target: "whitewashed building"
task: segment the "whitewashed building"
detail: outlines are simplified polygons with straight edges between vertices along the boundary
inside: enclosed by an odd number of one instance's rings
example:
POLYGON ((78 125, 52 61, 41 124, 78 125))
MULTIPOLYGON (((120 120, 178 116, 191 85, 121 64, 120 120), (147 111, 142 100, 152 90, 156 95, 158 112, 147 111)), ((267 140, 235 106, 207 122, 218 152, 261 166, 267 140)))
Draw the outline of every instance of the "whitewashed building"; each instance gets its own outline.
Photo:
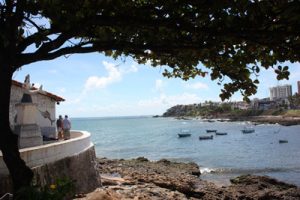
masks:
MULTIPOLYGON (((42 135, 48 138, 56 138, 56 104, 64 100, 63 98, 46 91, 40 90, 33 88, 37 91, 31 95, 32 98, 32 102, 36 104, 38 112, 36 121, 39 126, 41 130, 42 135)), ((17 114, 16 107, 15 105, 21 102, 22 97, 25 91, 24 84, 17 81, 13 80, 11 89, 10 108, 10 121, 12 128, 16 124, 17 114)))
POLYGON ((292 86, 287 84, 287 85, 278 86, 270 88, 270 98, 271 102, 273 100, 283 99, 287 99, 290 96, 292 95, 292 86))

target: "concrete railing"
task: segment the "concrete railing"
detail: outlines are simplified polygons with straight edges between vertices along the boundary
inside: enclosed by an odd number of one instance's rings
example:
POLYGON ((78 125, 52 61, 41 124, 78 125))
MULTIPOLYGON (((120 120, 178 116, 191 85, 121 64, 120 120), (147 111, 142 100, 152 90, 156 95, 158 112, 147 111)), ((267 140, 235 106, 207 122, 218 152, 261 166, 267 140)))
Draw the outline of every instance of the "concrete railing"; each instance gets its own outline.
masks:
MULTIPOLYGON (((32 147, 20 149, 21 158, 26 162, 26 165, 32 168, 45 164, 49 163, 68 157, 78 154, 90 148, 94 144, 90 140, 90 133, 85 131, 71 131, 71 139, 67 140, 59 141, 39 146, 32 147)), ((0 153, 0 175, 6 175, 9 173, 7 168, 3 160, 1 150, 0 153)))

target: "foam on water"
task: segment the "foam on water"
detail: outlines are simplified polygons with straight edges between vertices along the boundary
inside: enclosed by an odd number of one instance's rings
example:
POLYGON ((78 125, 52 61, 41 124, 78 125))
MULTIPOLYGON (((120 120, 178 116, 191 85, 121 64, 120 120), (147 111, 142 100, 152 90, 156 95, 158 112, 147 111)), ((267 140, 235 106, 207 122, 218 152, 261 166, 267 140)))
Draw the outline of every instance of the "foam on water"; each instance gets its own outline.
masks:
POLYGON ((216 171, 214 169, 203 167, 205 168, 201 167, 203 168, 200 168, 200 172, 201 174, 210 173, 216 171))

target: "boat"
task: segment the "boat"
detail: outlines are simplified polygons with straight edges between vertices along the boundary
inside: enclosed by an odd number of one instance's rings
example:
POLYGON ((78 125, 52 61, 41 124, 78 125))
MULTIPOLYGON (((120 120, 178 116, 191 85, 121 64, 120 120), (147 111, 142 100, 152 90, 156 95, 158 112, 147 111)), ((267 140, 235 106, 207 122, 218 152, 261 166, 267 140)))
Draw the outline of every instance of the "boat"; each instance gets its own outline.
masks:
POLYGON ((204 140, 213 139, 213 135, 209 136, 199 136, 199 140, 204 140))
POLYGON ((178 135, 179 138, 184 137, 190 137, 191 135, 190 130, 181 130, 180 134, 179 132, 178 135))
POLYGON ((242 133, 247 134, 255 132, 255 129, 254 129, 250 127, 246 127, 240 131, 242 131, 242 133))
POLYGON ((279 140, 279 143, 288 143, 288 140, 279 140))
POLYGON ((179 138, 184 137, 190 137, 192 135, 189 133, 178 133, 178 136, 179 138))
POLYGON ((211 122, 209 123, 216 122, 214 120, 210 119, 203 119, 203 122, 211 122))
POLYGON ((225 132, 216 132, 216 135, 227 135, 227 133, 225 132))
POLYGON ((209 133, 216 133, 217 131, 218 130, 211 129, 207 129, 206 132, 209 133))

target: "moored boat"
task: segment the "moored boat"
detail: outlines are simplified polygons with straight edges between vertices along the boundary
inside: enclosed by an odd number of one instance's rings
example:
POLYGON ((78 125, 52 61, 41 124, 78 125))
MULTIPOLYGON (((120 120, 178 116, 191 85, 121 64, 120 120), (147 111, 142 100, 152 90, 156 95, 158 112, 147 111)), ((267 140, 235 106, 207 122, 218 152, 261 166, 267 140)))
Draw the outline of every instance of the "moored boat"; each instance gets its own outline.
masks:
POLYGON ((279 143, 288 143, 288 140, 279 140, 279 143))
POLYGON ((199 136, 199 140, 204 140, 213 139, 213 135, 209 136, 199 136))
POLYGON ((216 133, 218 131, 214 129, 207 129, 206 132, 209 133, 216 133))
POLYGON ((191 135, 190 131, 191 132, 190 130, 182 130, 180 131, 182 132, 178 133, 178 136, 179 138, 184 137, 190 137, 191 135))
POLYGON ((178 136, 179 138, 184 137, 190 137, 192 135, 189 133, 178 133, 178 136))
POLYGON ((242 133, 247 134, 255 132, 255 129, 251 128, 248 128, 246 127, 240 131, 242 131, 242 133))
POLYGON ((227 135, 227 133, 225 132, 216 132, 216 135, 227 135))

